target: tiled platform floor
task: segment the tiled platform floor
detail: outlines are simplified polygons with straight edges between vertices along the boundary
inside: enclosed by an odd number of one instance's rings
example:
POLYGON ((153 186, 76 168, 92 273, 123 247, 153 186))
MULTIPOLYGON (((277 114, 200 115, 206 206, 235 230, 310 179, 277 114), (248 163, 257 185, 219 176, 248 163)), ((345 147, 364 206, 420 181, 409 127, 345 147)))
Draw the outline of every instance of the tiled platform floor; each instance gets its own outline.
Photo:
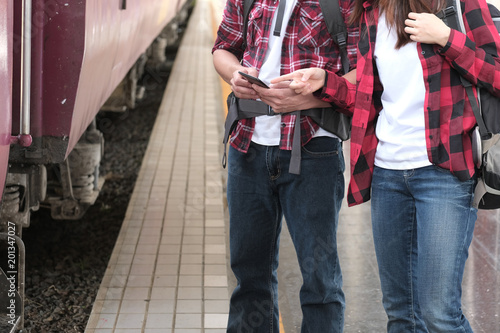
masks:
POLYGON ((227 320, 228 299, 222 177, 219 154, 221 143, 219 129, 221 109, 220 89, 209 52, 213 44, 211 12, 208 0, 198 0, 177 55, 176 59, 130 204, 85 332, 90 333, 163 333, 224 332, 227 320))

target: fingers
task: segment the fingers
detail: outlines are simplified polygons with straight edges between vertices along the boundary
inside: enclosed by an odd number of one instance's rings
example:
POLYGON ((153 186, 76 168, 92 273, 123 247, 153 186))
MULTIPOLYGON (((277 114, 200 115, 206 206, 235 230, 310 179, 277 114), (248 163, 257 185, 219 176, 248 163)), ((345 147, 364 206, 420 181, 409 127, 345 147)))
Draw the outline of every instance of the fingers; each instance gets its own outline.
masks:
POLYGON ((324 84, 324 79, 325 73, 323 69, 317 68, 310 68, 308 69, 304 69, 298 70, 292 73, 286 74, 271 80, 272 88, 290 88, 295 94, 302 95, 306 95, 311 93, 316 89, 313 89, 313 85, 320 85, 324 84))
MULTIPOLYGON (((247 99, 258 99, 258 93, 253 89, 253 85, 239 74, 238 70, 234 72, 230 82, 231 86, 231 89, 235 94, 238 98, 247 99)), ((239 71, 249 74, 253 76, 258 76, 258 72, 256 68, 250 67, 239 68, 239 71)))
POLYGON ((305 95, 311 92, 310 85, 308 82, 298 81, 294 81, 290 84, 290 88, 297 94, 305 95))
POLYGON ((257 69, 253 67, 244 67, 240 69, 239 70, 234 72, 233 75, 241 76, 238 73, 238 71, 240 71, 247 74, 257 77, 258 77, 258 73, 259 73, 257 69))
POLYGON ((231 79, 231 89, 235 94, 238 98, 247 99, 254 99, 258 98, 258 96, 257 92, 253 89, 252 84, 245 80, 239 77, 233 77, 233 79, 231 79))
POLYGON ((451 29, 440 19, 436 15, 428 13, 415 13, 411 12, 405 21, 405 25, 404 31, 410 35, 410 39, 417 42, 431 44, 437 44, 444 47, 448 40, 451 29))
POLYGON ((232 90, 236 96, 237 97, 243 99, 255 99, 259 98, 259 97, 258 93, 254 90, 250 88, 250 89, 239 86, 237 87, 233 87, 232 85, 232 90))
POLYGON ((411 12, 408 14, 408 18, 405 21, 405 26, 404 31, 408 34, 409 34, 410 39, 414 41, 419 41, 419 39, 423 32, 422 29, 422 22, 419 22, 423 19, 422 14, 411 12))
POLYGON ((299 81, 295 80, 290 82, 289 87, 294 90, 298 89, 302 89, 306 84, 306 82, 304 81, 299 81))
POLYGON ((295 77, 296 73, 290 73, 278 77, 271 80, 271 84, 274 84, 282 82, 289 81, 293 80, 295 77))
POLYGON ((262 87, 258 85, 254 84, 252 84, 252 89, 256 92, 258 96, 266 95, 270 89, 262 87))
POLYGON ((315 73, 314 69, 310 69, 312 70, 305 71, 302 76, 301 79, 302 82, 305 82, 309 80, 314 73, 315 75, 315 73))
POLYGON ((284 89, 289 88, 290 84, 293 81, 286 80, 288 81, 279 82, 275 84, 272 84, 272 88, 280 89, 284 89))
POLYGON ((411 12, 411 13, 408 14, 408 17, 405 21, 405 26, 406 24, 405 31, 405 32, 410 33, 406 30, 409 29, 410 31, 414 31, 411 29, 414 29, 417 25, 417 19, 419 14, 411 12))
POLYGON ((408 18, 412 20, 416 20, 419 15, 419 14, 414 12, 410 12, 408 15, 408 18))
POLYGON ((415 40, 415 36, 417 32, 415 28, 408 26, 407 25, 404 29, 404 31, 408 34, 409 34, 410 39, 415 40))

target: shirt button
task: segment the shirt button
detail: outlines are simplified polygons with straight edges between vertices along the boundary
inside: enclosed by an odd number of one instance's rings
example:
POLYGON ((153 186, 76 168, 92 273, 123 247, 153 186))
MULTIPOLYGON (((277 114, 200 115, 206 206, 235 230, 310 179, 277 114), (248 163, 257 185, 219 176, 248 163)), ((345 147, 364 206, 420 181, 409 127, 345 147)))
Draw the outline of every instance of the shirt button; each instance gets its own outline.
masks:
POLYGON ((281 125, 282 128, 286 127, 286 124, 282 122, 281 125))

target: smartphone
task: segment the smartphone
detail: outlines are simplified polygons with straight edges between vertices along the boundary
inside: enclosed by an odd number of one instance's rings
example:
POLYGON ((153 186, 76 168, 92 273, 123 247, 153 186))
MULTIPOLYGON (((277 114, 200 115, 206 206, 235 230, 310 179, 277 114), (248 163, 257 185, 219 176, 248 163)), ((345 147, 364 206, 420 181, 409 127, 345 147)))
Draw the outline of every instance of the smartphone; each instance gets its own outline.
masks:
POLYGON ((246 80, 253 84, 256 84, 260 86, 265 88, 269 88, 265 83, 258 78, 248 74, 244 73, 240 71, 238 73, 243 76, 246 80))

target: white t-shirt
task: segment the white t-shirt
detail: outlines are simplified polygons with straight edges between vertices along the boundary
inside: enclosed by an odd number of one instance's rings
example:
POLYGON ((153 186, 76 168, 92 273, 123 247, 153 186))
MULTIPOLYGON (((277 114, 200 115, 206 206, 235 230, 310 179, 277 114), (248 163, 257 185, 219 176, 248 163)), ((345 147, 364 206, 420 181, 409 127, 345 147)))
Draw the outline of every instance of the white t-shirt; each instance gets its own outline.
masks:
POLYGON ((400 170, 417 168, 430 165, 427 153, 425 135, 425 123, 424 108, 425 90, 422 67, 418 55, 417 47, 415 42, 409 43, 397 50, 395 47, 397 40, 396 28, 389 29, 386 22, 385 15, 382 14, 379 19, 374 55, 380 79, 384 89, 382 96, 382 104, 383 108, 376 123, 376 134, 379 141, 375 157, 375 165, 383 168, 400 170))
MULTIPOLYGON (((286 27, 297 1, 298 0, 286 0, 286 5, 285 7, 280 36, 274 36, 273 32, 276 24, 276 19, 278 10, 276 10, 273 19, 267 52, 262 66, 259 72, 259 78, 267 84, 274 78, 280 76, 281 57, 281 53, 286 27)), ((255 126, 252 141, 259 144, 269 146, 274 146, 279 145, 281 134, 281 115, 270 116, 264 115, 255 118, 255 126)), ((334 135, 320 128, 313 136, 330 136, 335 137, 334 135)))

